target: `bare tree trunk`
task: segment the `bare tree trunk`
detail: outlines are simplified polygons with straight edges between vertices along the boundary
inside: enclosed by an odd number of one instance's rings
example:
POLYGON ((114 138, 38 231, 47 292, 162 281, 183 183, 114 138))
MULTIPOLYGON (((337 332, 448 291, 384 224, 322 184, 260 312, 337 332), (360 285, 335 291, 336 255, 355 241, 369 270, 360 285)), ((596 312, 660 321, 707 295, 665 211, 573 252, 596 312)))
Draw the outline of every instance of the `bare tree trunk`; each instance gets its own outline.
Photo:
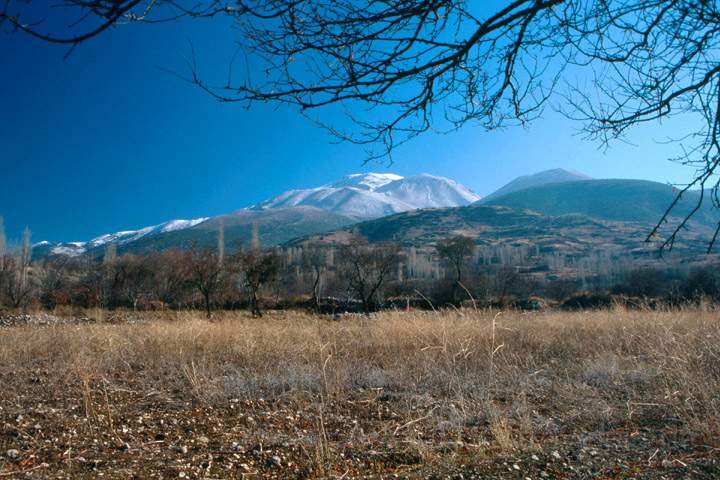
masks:
POLYGON ((256 317, 261 317, 263 316, 261 311, 259 307, 259 304, 257 296, 257 291, 253 289, 251 296, 251 311, 253 316, 256 317))
POLYGON ((315 277, 313 285, 313 291, 311 301, 315 313, 319 313, 320 308, 319 303, 318 293, 321 274, 319 268, 315 272, 315 277))
POLYGON ((210 292, 206 290, 206 291, 203 292, 205 309, 207 318, 210 319, 212 316, 210 297, 210 292))

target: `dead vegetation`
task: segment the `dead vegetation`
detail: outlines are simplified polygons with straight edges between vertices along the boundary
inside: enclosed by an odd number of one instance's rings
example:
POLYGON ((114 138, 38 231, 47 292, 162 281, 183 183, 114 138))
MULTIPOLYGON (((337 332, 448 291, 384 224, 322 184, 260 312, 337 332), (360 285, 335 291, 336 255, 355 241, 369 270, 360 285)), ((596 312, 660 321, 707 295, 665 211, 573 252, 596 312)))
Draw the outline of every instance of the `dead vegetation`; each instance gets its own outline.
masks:
POLYGON ((668 311, 601 311, 524 313, 462 310, 431 312, 387 312, 371 316, 346 316, 339 320, 291 312, 269 313, 260 320, 238 312, 224 313, 207 322, 200 313, 164 312, 140 322, 93 322, 0 328, 0 476, 49 478, 167 478, 343 478, 400 476, 410 478, 667 478, 714 478, 720 474, 720 322, 716 309, 668 311))

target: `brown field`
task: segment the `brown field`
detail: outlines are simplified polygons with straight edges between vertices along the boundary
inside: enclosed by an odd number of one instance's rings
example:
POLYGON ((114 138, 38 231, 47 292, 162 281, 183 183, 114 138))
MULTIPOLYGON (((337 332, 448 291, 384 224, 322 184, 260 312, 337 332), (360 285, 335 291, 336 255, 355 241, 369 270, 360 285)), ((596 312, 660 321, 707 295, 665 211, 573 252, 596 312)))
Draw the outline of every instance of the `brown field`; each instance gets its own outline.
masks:
POLYGON ((0 328, 0 478, 542 478, 719 478, 720 468, 720 313, 712 309, 673 311, 606 311, 567 313, 530 313, 477 311, 407 312, 332 318, 284 312, 253 319, 241 313, 221 313, 210 323, 196 313, 110 314, 95 312, 89 322, 0 328))

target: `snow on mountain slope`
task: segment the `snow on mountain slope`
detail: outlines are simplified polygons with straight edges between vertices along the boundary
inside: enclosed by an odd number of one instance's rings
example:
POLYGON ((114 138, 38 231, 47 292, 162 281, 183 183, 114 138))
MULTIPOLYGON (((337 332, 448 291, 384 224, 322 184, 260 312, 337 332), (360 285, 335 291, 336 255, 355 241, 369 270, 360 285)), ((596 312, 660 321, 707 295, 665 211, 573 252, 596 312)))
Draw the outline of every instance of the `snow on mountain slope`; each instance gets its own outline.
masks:
POLYGON ((364 174, 352 174, 345 177, 339 181, 328 186, 336 188, 349 187, 356 187, 369 190, 375 190, 394 181, 403 179, 402 176, 390 173, 371 173, 364 174))
POLYGON ((421 208, 433 208, 459 206, 466 205, 478 201, 480 197, 463 185, 451 179, 427 174, 421 174, 414 176, 400 179, 382 186, 375 191, 379 193, 384 193, 393 198, 411 205, 416 209, 421 208))
POLYGON ((349 175, 337 182, 321 187, 289 191, 260 204, 255 208, 268 209, 305 205, 312 206, 360 219, 376 218, 396 213, 423 208, 459 206, 470 204, 481 198, 462 185, 450 179, 424 174, 405 178, 395 174, 366 173, 349 175))
POLYGON ((206 221, 208 217, 189 220, 174 220, 157 225, 143 228, 143 229, 131 231, 123 231, 111 234, 107 234, 88 241, 86 245, 91 248, 96 248, 111 243, 116 243, 121 245, 127 243, 137 240, 148 235, 153 235, 173 231, 187 229, 206 221))
MULTIPOLYGON (((425 174, 407 177, 389 173, 365 173, 349 175, 338 181, 321 187, 288 191, 260 204, 240 211, 255 214, 269 209, 268 217, 276 217, 280 209, 291 209, 295 207, 314 207, 320 213, 332 216, 326 221, 336 225, 361 220, 376 218, 402 212, 425 208, 463 206, 478 201, 480 197, 459 183, 447 178, 425 174)), ((37 245, 41 251, 54 255, 77 256, 114 244, 120 246, 125 246, 141 239, 147 239, 163 233, 189 229, 213 218, 199 218, 192 220, 175 220, 137 230, 121 231, 100 236, 86 242, 58 243, 42 243, 37 245)), ((316 218, 310 226, 314 229, 321 223, 316 218)))
MULTIPOLYGON (((110 244, 122 245, 139 239, 148 236, 190 228, 208 220, 208 217, 190 220, 174 220, 156 225, 143 228, 139 230, 122 231, 103 235, 86 242, 73 242, 57 244, 51 247, 49 251, 52 255, 79 256, 91 250, 110 244)), ((50 242, 41 242, 35 246, 48 246, 50 242)))

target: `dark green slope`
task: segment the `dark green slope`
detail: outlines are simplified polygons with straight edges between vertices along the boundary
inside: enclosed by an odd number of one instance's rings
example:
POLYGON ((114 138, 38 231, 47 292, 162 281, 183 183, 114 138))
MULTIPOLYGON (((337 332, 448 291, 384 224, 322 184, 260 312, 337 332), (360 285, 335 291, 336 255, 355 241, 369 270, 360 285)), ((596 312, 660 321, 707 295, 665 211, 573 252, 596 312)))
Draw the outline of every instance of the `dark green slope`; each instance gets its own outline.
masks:
MULTIPOLYGON (((677 192, 673 187, 661 183, 638 180, 587 180, 564 183, 549 184, 517 191, 495 198, 478 202, 484 205, 499 205, 522 209, 527 209, 554 216, 569 214, 580 214, 604 220, 638 222, 650 225, 657 223, 673 200, 677 192)), ((714 210, 707 201, 693 218, 694 223, 709 227, 715 225, 720 217, 720 212, 714 210)), ((675 221, 690 211, 699 197, 698 192, 688 192, 672 215, 675 221)))

